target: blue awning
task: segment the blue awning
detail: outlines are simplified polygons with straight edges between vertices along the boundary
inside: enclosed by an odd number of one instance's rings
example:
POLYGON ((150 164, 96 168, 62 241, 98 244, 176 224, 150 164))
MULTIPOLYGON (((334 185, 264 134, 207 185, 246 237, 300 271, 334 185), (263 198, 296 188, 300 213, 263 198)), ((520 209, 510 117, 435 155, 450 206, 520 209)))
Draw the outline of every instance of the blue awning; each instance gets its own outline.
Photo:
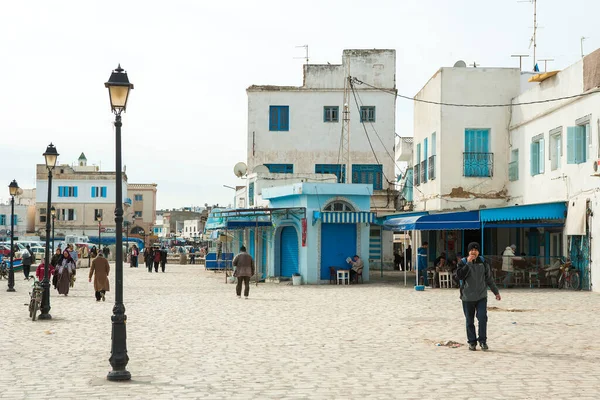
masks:
POLYGON ((479 211, 465 211, 463 212, 457 212, 433 214, 426 215, 419 218, 416 225, 416 230, 453 230, 476 229, 480 229, 479 211))
POLYGON ((410 216, 391 218, 383 222, 384 229, 388 230, 403 231, 415 230, 417 221, 422 215, 414 215, 410 216))
POLYGON ((480 217, 482 222, 518 221, 545 220, 564 221, 567 210, 566 202, 556 202, 554 203, 532 204, 480 210, 480 217))
POLYGON ((323 223, 348 223, 352 224, 359 223, 374 223, 376 218, 375 213, 371 212, 321 212, 315 211, 312 216, 318 219, 319 215, 323 223))
POLYGON ((408 216, 395 218, 391 218, 384 222, 384 228, 391 230, 452 230, 475 229, 480 229, 479 211, 467 211, 465 212, 442 213, 416 216, 408 216))

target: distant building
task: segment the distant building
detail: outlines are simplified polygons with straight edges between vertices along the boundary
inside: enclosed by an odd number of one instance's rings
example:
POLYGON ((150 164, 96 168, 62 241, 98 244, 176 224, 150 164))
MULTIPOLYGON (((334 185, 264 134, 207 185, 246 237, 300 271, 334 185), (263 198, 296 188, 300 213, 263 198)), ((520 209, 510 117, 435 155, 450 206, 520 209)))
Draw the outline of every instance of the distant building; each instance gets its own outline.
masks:
POLYGON ((156 208, 157 184, 153 183, 149 184, 145 184, 129 183, 127 190, 127 198, 131 201, 131 205, 128 211, 130 222, 130 233, 137 234, 142 229, 148 234, 153 233, 153 229, 156 223, 156 208))

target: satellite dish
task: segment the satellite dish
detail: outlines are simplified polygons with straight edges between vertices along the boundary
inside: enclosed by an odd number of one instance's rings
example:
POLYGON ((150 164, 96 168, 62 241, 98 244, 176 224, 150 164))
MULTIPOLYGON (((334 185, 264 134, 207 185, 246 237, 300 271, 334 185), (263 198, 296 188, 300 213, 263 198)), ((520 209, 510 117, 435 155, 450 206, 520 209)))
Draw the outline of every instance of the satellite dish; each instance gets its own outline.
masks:
POLYGON ((260 164, 262 165, 257 165, 253 170, 254 173, 268 173, 270 172, 268 168, 264 165, 260 164))
POLYGON ((466 63, 462 60, 458 60, 454 65, 455 68, 464 68, 466 67, 466 63))
POLYGON ((234 173, 237 177, 241 177, 244 176, 247 172, 247 166, 246 164, 242 162, 238 162, 234 167, 234 173))

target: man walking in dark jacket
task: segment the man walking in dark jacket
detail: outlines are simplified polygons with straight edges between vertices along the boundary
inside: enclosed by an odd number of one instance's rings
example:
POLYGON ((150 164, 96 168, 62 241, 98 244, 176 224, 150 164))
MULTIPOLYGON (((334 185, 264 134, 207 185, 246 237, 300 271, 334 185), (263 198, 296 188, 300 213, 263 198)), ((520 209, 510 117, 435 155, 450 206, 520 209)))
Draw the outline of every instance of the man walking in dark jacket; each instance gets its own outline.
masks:
POLYGON ((246 251, 245 245, 240 247, 240 252, 234 259, 232 263, 236 268, 234 274, 237 278, 236 293, 238 298, 241 298, 242 283, 245 283, 244 294, 245 299, 248 299, 249 294, 249 290, 250 278, 255 274, 254 262, 251 256, 246 251))
POLYGON ((489 287, 495 295, 496 300, 501 300, 498 288, 494 282, 489 264, 483 258, 479 256, 480 247, 478 243, 473 242, 468 244, 468 257, 460 260, 458 265, 456 274, 458 279, 462 281, 461 290, 461 298, 463 305, 463 309, 466 320, 466 327, 469 350, 474 351, 476 350, 477 341, 479 341, 482 351, 488 351, 487 338, 487 287, 489 287), (474 323, 475 314, 479 323, 479 338, 477 338, 474 323))

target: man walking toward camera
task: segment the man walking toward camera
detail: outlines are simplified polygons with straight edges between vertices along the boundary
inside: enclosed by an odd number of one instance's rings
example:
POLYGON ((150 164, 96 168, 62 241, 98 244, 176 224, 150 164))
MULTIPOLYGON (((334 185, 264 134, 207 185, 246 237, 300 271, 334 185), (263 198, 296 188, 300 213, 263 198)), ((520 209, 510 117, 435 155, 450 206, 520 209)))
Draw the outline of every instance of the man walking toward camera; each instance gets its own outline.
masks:
POLYGON ((498 288, 494 282, 489 264, 480 255, 480 247, 478 243, 473 242, 468 244, 468 257, 463 258, 459 261, 456 273, 457 278, 462 282, 460 291, 464 314, 466 319, 466 329, 469 346, 469 350, 475 351, 478 340, 482 350, 488 351, 487 338, 487 287, 489 287, 495 295, 497 301, 501 300, 498 288), (479 323, 479 338, 477 338, 474 322, 475 314, 479 323))
POLYGON ((251 255, 246 252, 246 247, 241 245, 240 252, 234 259, 232 264, 236 267, 234 274, 237 278, 236 293, 238 298, 241 298, 242 283, 245 283, 244 294, 245 299, 248 299, 249 291, 250 277, 254 275, 254 263, 251 255))

